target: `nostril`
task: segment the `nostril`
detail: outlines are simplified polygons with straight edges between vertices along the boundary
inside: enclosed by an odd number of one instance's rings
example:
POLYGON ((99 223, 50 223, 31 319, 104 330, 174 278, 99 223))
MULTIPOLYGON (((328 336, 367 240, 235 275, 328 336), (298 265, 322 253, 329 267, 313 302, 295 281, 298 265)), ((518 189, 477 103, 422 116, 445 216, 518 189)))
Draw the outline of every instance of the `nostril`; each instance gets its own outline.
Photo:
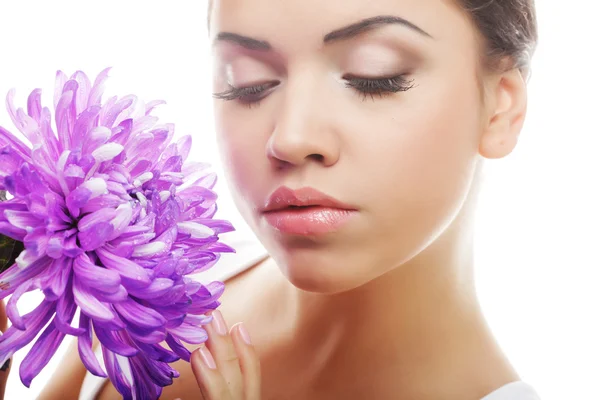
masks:
POLYGON ((311 159, 320 163, 324 162, 324 156, 320 154, 312 154, 307 157, 307 158, 311 159))

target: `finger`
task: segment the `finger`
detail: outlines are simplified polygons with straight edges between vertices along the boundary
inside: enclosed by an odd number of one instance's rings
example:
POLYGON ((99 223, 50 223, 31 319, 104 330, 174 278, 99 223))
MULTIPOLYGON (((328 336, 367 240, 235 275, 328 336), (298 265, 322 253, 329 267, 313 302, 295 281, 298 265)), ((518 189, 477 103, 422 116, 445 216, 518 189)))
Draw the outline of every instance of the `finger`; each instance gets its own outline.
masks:
POLYGON ((254 346, 253 346, 248 332, 242 323, 238 323, 232 327, 230 333, 239 358, 239 362, 241 370, 244 390, 244 400, 259 400, 261 392, 261 373, 260 362, 254 346))
POLYGON ((203 345, 192 353, 190 361, 195 378, 202 393, 203 400, 233 400, 228 385, 218 369, 214 359, 207 347, 203 345))
POLYGON ((6 387, 8 376, 10 371, 11 359, 8 359, 5 363, 5 364, 0 367, 0 399, 4 399, 6 387))
POLYGON ((0 332, 5 332, 7 328, 8 322, 5 305, 3 300, 0 300, 0 332))
POLYGON ((208 338, 206 345, 215 360, 218 369, 229 386, 231 394, 234 399, 241 399, 244 391, 242 375, 240 367, 238 355, 228 330, 227 325, 221 313, 217 310, 212 312, 213 321, 209 325, 205 327, 208 334, 208 338))
MULTIPOLYGON (((11 359, 8 359, 4 365, 0 366, 0 399, 4 399, 5 392, 6 386, 7 381, 10 370, 11 359)), ((4 301, 0 300, 0 331, 5 332, 7 328, 7 318, 4 301)))

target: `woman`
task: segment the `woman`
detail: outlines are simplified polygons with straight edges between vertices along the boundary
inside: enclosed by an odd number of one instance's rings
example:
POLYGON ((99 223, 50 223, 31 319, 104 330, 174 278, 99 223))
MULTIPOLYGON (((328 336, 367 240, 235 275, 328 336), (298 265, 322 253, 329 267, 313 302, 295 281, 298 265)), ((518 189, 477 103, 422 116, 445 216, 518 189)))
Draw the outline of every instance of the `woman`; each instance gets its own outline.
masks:
MULTIPOLYGON (((522 382, 491 334, 477 301, 472 262, 473 221, 483 160, 503 158, 514 150, 526 113, 528 68, 537 37, 533 0, 355 0, 333 1, 307 0, 215 0, 210 13, 210 35, 214 42, 216 126, 228 177, 239 210, 267 250, 270 257, 236 266, 211 327, 207 345, 194 353, 191 370, 184 362, 174 365, 183 375, 162 393, 164 399, 451 399, 521 400, 538 398, 530 387, 522 382), (226 322, 243 321, 228 332, 226 322)), ((85 373, 74 351, 40 398, 119 399, 119 395, 109 384, 82 391, 80 385, 85 373)))

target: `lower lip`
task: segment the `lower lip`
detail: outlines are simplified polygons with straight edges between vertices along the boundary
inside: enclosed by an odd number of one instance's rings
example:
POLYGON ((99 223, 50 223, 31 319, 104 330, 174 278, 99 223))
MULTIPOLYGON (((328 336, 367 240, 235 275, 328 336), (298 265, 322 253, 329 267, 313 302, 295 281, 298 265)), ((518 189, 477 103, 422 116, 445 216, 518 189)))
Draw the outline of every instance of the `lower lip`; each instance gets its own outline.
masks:
POLYGON ((300 207, 298 208, 289 208, 265 213, 265 218, 268 223, 280 232, 288 234, 307 236, 322 235, 334 232, 342 227, 357 211, 324 207, 300 207))

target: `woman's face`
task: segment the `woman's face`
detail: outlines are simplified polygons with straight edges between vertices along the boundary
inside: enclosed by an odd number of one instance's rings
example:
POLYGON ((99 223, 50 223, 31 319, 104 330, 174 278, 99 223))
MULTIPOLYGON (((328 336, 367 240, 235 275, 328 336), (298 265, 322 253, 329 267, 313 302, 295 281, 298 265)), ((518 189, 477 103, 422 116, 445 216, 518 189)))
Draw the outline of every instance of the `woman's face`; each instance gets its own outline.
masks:
POLYGON ((478 81, 478 49, 476 32, 469 20, 451 0, 285 0, 215 0, 210 26, 215 58, 214 80, 216 127, 228 179, 240 211, 292 283, 303 290, 330 293, 353 289, 409 261, 430 245, 448 227, 462 207, 473 182, 484 113, 478 81), (329 210, 327 204, 309 209, 287 208, 276 215, 263 212, 270 197, 280 186, 296 191, 301 200, 313 199, 305 190, 312 187, 345 204, 351 211, 329 210))

